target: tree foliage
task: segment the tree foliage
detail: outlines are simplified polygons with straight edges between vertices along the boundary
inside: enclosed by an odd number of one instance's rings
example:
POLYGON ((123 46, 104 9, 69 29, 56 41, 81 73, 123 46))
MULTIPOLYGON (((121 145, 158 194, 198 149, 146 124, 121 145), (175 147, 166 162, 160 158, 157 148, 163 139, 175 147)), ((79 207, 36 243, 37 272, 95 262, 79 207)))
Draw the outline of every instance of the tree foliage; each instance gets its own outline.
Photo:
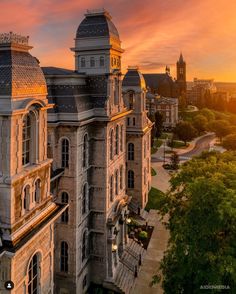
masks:
POLYGON ((199 134, 207 130, 208 121, 206 117, 200 114, 198 115, 196 115, 193 119, 193 124, 194 128, 198 131, 198 135, 199 134))
MULTIPOLYGON (((227 152, 223 154, 213 152, 202 154, 201 157, 193 159, 182 166, 180 172, 171 179, 171 190, 166 196, 165 202, 161 209, 162 215, 168 215, 169 219, 166 225, 170 232, 170 236, 168 248, 161 263, 161 268, 163 276, 162 285, 165 293, 170 294, 178 294, 183 293, 189 294, 202 293, 201 287, 208 285, 224 285, 230 288, 226 293, 235 293, 236 281, 236 171, 236 153, 227 152)), ((215 289, 204 292, 209 293, 222 293, 222 291, 215 289)))
POLYGON ((185 142, 186 145, 186 142, 191 140, 195 137, 197 132, 195 128, 194 128, 190 122, 184 121, 180 121, 176 126, 174 130, 174 134, 181 140, 185 142))
POLYGON ((214 120, 209 123, 208 126, 211 131, 215 132, 216 136, 220 138, 222 140, 223 137, 229 134, 229 122, 225 120, 214 120))
POLYGON ((231 134, 226 136, 223 140, 223 144, 222 144, 225 149, 230 150, 236 150, 236 132, 235 134, 231 134))
POLYGON ((200 114, 206 117, 208 121, 210 121, 215 120, 215 116, 213 112, 207 108, 203 108, 200 112, 200 114))
POLYGON ((163 115, 159 112, 157 111, 155 114, 155 121, 156 137, 159 138, 161 136, 163 127, 163 115))

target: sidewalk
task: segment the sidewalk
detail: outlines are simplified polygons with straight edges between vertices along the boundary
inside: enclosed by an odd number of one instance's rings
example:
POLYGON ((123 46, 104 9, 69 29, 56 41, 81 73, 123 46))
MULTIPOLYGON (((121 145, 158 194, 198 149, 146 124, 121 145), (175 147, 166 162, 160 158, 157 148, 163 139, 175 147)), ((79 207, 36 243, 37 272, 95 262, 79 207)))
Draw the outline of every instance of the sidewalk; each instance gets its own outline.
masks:
MULTIPOLYGON (((201 136, 196 138, 189 142, 189 145, 185 148, 174 148, 172 149, 166 145, 162 144, 158 149, 156 153, 152 154, 152 157, 155 158, 163 158, 164 151, 164 147, 166 151, 171 151, 171 150, 175 152, 179 155, 186 153, 193 150, 195 148, 196 144, 196 143, 199 139, 214 133, 209 132, 201 136)), ((168 158, 172 155, 169 154, 165 154, 166 158, 168 158)))
MULTIPOLYGON (((160 217, 156 210, 150 210, 149 214, 147 219, 148 225, 154 226, 153 234, 148 247, 146 255, 144 257, 141 268, 131 294, 163 294, 163 289, 161 288, 161 284, 157 284, 150 288, 150 282, 152 281, 152 277, 157 274, 159 267, 165 251, 166 250, 169 237, 169 233, 160 221, 160 217)), ((170 177, 166 170, 162 168, 162 163, 158 162, 156 163, 152 163, 152 167, 157 171, 157 175, 152 177, 152 186, 157 188, 165 193, 169 188, 169 181, 170 177)))

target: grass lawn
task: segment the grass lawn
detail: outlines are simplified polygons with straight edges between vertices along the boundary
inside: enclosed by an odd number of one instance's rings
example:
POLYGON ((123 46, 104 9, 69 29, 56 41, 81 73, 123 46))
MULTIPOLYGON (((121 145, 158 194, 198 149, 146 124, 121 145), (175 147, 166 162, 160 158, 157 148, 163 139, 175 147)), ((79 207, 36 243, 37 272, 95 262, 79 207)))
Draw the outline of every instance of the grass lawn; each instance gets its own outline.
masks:
POLYGON ((165 194, 161 191, 153 187, 152 187, 149 193, 148 198, 148 202, 145 209, 148 211, 151 209, 156 209, 156 210, 160 209, 163 205, 164 204, 165 194))
POLYGON ((157 174, 155 169, 151 168, 151 176, 155 176, 157 174))
POLYGON ((162 144, 163 143, 161 139, 159 139, 155 138, 154 140, 154 144, 151 149, 151 154, 153 154, 157 151, 158 147, 160 147, 162 144))
POLYGON ((185 146, 185 143, 183 141, 179 141, 175 140, 173 142, 173 148, 185 148, 189 146, 188 142, 185 146))

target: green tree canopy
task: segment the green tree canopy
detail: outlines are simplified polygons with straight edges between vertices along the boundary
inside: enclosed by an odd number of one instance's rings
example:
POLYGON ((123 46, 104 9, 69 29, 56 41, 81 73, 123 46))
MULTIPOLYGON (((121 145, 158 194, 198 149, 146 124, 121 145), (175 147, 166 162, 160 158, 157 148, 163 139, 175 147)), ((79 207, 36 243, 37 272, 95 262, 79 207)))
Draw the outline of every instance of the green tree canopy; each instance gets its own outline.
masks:
MULTIPOLYGON (((170 294, 177 294, 184 293, 189 294, 202 293, 201 287, 209 285, 224 285, 230 288, 225 293, 235 293, 236 281, 236 178, 236 153, 227 152, 223 154, 212 152, 203 154, 201 157, 193 159, 182 166, 180 172, 171 179, 171 191, 166 195, 165 204, 161 207, 161 212, 169 217, 167 224, 170 234, 169 245, 161 264, 161 268, 163 276, 162 285, 165 293, 170 294)), ((205 293, 224 293, 216 289, 211 290, 205 290, 205 293)))
POLYGON ((229 128, 228 130, 229 124, 230 123, 226 120, 214 120, 209 123, 208 126, 211 131, 215 132, 216 136, 220 138, 222 140, 223 137, 229 134, 229 128))
POLYGON ((196 136, 197 132, 195 128, 194 128, 190 122, 184 121, 180 121, 176 126, 174 130, 174 134, 181 140, 185 142, 185 145, 187 141, 191 140, 196 136))
POLYGON ((207 108, 204 108, 198 113, 206 117, 208 121, 210 121, 215 120, 215 116, 213 112, 207 108))
POLYGON ((231 134, 226 136, 225 138, 224 136, 223 143, 223 147, 228 150, 236 150, 236 132, 235 134, 231 134))
POLYGON ((156 137, 160 137, 162 133, 163 125, 163 115, 159 112, 157 111, 155 114, 155 123, 156 137))
POLYGON ((193 119, 193 124, 194 128, 198 131, 199 135, 202 131, 203 132, 207 130, 208 121, 206 117, 203 115, 200 114, 196 115, 193 119))

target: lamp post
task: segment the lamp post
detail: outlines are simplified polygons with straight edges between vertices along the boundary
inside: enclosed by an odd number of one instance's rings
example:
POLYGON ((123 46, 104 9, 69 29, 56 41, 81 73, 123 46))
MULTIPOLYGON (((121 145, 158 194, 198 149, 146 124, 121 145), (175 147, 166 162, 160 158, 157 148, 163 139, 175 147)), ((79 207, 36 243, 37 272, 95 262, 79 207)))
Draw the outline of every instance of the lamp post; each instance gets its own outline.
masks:
POLYGON ((164 141, 164 151, 163 160, 163 164, 165 164, 165 150, 166 138, 164 141))

